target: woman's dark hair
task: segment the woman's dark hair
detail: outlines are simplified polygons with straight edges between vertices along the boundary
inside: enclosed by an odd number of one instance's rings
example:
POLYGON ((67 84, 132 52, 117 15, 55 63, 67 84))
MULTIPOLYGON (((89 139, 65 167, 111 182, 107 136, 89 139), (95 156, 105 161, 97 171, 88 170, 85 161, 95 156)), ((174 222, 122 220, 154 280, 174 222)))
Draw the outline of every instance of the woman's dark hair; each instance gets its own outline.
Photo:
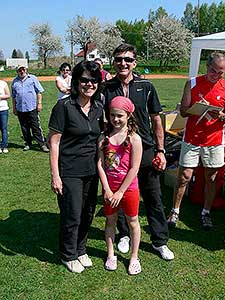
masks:
POLYGON ((97 89, 95 93, 92 97, 92 99, 96 99, 99 95, 100 87, 102 81, 102 77, 100 69, 98 64, 92 61, 89 61, 85 60, 83 61, 82 61, 75 66, 72 71, 71 88, 71 98, 75 99, 76 98, 78 97, 79 93, 78 88, 79 84, 79 80, 82 76, 85 71, 89 72, 92 78, 95 78, 97 81, 98 85, 97 89))
POLYGON ((60 73, 60 71, 61 71, 66 68, 68 67, 70 70, 71 72, 71 65, 68 63, 65 62, 61 64, 59 68, 59 72, 58 73, 60 73))
MULTIPOLYGON (((135 117, 131 114, 127 113, 129 117, 127 125, 128 129, 127 136, 123 143, 124 147, 128 147, 128 146, 130 143, 130 137, 135 133, 138 131, 138 126, 135 117)), ((102 149, 104 150, 107 146, 109 142, 109 138, 111 131, 112 133, 113 127, 110 122, 108 122, 107 127, 105 133, 104 131, 105 138, 102 144, 102 149)))

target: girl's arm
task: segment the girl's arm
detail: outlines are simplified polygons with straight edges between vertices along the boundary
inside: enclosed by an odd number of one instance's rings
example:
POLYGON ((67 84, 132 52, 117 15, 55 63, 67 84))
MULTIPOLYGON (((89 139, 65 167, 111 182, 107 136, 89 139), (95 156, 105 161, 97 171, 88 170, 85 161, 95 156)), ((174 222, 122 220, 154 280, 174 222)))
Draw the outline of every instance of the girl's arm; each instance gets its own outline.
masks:
POLYGON ((104 154, 101 148, 102 148, 102 143, 104 139, 104 138, 102 135, 99 140, 98 147, 98 159, 97 166, 100 179, 104 192, 104 200, 109 201, 109 200, 113 194, 108 183, 107 177, 104 168, 104 154))
POLYGON ((50 147, 50 165, 52 181, 51 183, 52 187, 52 189, 57 195, 58 193, 62 195, 62 181, 59 174, 58 162, 59 158, 59 146, 62 134, 51 131, 50 131, 49 135, 48 140, 50 147))
POLYGON ((138 134, 134 134, 131 138, 131 167, 128 172, 125 178, 118 191, 112 195, 111 199, 111 203, 112 207, 116 207, 119 203, 122 198, 124 193, 130 185, 137 174, 139 170, 140 165, 142 156, 142 144, 140 136, 138 134))

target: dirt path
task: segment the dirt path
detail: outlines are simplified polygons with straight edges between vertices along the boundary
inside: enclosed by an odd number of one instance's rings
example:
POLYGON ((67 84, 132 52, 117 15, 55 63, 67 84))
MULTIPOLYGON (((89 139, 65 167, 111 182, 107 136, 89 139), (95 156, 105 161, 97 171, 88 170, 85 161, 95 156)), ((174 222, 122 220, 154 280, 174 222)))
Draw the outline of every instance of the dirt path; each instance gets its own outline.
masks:
MULTIPOLYGON (((187 79, 189 77, 184 75, 170 74, 156 74, 154 75, 145 75, 145 78, 150 79, 162 79, 179 78, 183 78, 187 79)), ((56 76, 38 76, 38 79, 41 81, 55 81, 56 76)), ((13 78, 9 77, 4 77, 6 78, 1 78, 1 79, 6 81, 9 82, 13 80, 13 78)))

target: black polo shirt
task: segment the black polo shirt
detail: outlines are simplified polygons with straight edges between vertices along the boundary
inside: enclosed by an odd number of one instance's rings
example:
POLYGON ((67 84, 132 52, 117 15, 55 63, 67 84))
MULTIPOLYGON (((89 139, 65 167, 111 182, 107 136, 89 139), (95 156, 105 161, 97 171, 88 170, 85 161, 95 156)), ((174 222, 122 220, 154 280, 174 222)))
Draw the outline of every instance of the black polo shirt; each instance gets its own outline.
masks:
POLYGON ((76 100, 69 98, 57 102, 52 111, 49 123, 49 129, 62 134, 59 150, 59 169, 61 177, 80 177, 93 175, 97 173, 96 162, 97 140, 100 134, 101 130, 103 106, 101 102, 95 101, 91 106, 88 116, 84 114, 76 100))
MULTIPOLYGON (((152 83, 148 80, 142 79, 134 75, 134 79, 129 82, 129 86, 128 90, 129 94, 128 96, 133 102, 135 106, 134 116, 135 116, 139 129, 138 133, 140 134, 143 143, 143 147, 152 147, 154 143, 153 142, 153 135, 151 130, 149 114, 157 114, 162 111, 162 110, 157 93, 152 83)), ((110 80, 105 82, 104 85, 103 92, 105 96, 105 105, 106 115, 108 115, 108 110, 109 104, 112 99, 117 96, 124 96, 122 85, 120 80, 116 76, 110 80)))

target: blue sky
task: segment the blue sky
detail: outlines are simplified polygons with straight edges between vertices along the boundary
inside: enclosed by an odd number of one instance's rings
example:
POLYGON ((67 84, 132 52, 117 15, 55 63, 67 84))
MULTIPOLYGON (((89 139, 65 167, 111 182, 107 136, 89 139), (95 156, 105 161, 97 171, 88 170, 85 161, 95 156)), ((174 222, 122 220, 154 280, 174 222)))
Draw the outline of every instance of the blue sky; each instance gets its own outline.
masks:
MULTIPOLYGON (((54 34, 61 36, 65 47, 65 54, 69 55, 69 45, 65 42, 64 38, 67 26, 67 22, 79 15, 89 18, 95 16, 102 22, 114 22, 119 19, 124 19, 128 21, 140 20, 141 19, 147 20, 149 9, 155 10, 160 6, 164 7, 169 14, 173 14, 178 18, 182 17, 187 2, 191 2, 195 6, 199 2, 196 0, 185 1, 181 0, 131 0, 128 1, 124 0, 98 0, 92 1, 86 0, 39 0, 35 1, 27 0, 9 1, 1 1, 0 34, 0 47, 3 51, 5 58, 10 57, 14 48, 19 49, 24 53, 27 50, 32 58, 32 37, 29 32, 29 28, 32 24, 49 23, 53 30, 54 34)), ((212 4, 214 1, 217 5, 220 1, 200 0, 200 4, 205 3, 212 4)))

